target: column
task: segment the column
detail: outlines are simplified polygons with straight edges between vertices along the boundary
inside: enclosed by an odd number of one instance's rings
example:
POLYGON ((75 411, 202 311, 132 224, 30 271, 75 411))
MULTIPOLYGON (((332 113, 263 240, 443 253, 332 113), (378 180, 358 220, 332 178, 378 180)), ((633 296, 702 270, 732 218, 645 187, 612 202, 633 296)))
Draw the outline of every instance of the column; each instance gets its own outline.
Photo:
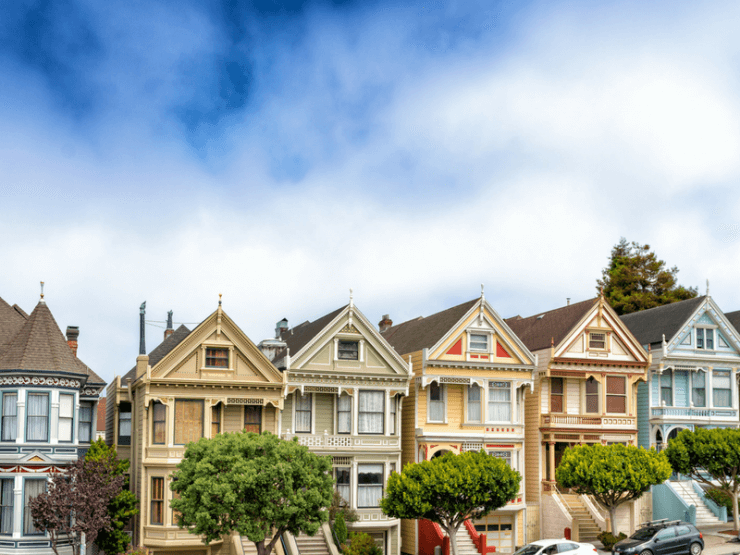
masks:
POLYGON ((358 484, 357 461, 353 459, 351 466, 351 474, 350 478, 351 492, 351 508, 355 510, 357 509, 358 484))
POLYGON ((25 443, 26 431, 26 420, 25 409, 26 391, 21 389, 22 390, 18 390, 17 405, 17 436, 16 443, 19 444, 25 443))
POLYGON ((354 436, 358 435, 358 425, 359 403, 359 388, 354 388, 354 393, 351 406, 352 406, 352 435, 354 436))
POLYGON ((59 391, 51 391, 49 395, 50 406, 49 425, 49 444, 58 444, 58 433, 59 411, 60 406, 59 403, 59 391))
POLYGON ((13 520, 14 523, 13 528, 13 533, 12 537, 15 539, 21 539, 23 528, 23 497, 22 476, 16 476, 15 478, 13 491, 14 495, 13 520))
POLYGON ((551 483, 555 481, 555 442, 548 442, 549 468, 549 476, 548 478, 551 483))
MULTIPOLYGON (((706 397, 706 405, 708 409, 714 408, 713 397, 713 367, 707 367, 705 387, 706 397)), ((667 443, 667 437, 666 440, 667 443)))

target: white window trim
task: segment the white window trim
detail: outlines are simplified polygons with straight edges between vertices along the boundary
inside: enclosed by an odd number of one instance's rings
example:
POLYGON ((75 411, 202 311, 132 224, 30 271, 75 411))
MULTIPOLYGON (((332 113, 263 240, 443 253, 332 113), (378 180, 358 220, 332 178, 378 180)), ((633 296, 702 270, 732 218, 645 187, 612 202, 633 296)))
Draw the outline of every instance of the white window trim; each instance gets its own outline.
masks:
POLYGON ((381 460, 377 460, 373 461, 369 460, 363 460, 361 461, 356 461, 353 468, 354 472, 350 473, 350 487, 351 493, 354 495, 355 503, 351 506, 356 509, 367 510, 377 509, 379 507, 360 507, 356 504, 359 499, 359 466, 382 465, 383 467, 383 472, 381 473, 382 481, 382 491, 384 496, 386 490, 388 466, 387 461, 381 460))
MULTIPOLYGON (((310 432, 298 432, 296 424, 296 402, 297 396, 302 392, 298 389, 294 391, 294 396, 292 404, 292 416, 293 434, 315 434, 315 395, 311 392, 307 393, 303 393, 303 395, 310 395, 311 401, 311 423, 310 432)), ((242 413, 243 416, 243 410, 242 413)))
POLYGON ((350 393, 346 390, 338 394, 333 396, 334 410, 334 434, 337 435, 349 436, 354 435, 354 428, 355 412, 354 408, 355 402, 354 396, 349 394, 350 393), (346 395, 350 400, 350 429, 349 433, 339 432, 338 427, 338 403, 339 399, 342 395, 346 395))
POLYGON ((507 379, 499 380, 491 379, 486 382, 485 393, 485 414, 482 413, 482 418, 485 417, 485 424, 513 424, 517 422, 515 409, 516 405, 515 400, 516 392, 512 381, 507 379), (496 421, 490 420, 488 408, 489 401, 490 385, 495 382, 508 382, 510 385, 510 417, 509 421, 496 421))
POLYGON ((471 383, 466 388, 464 398, 464 414, 465 418, 463 422, 473 424, 485 424, 486 412, 488 412, 484 409, 485 401, 484 403, 485 395, 484 388, 476 383, 471 383), (469 420, 469 392, 473 386, 477 386, 480 392, 479 398, 480 410, 481 415, 479 420, 469 420))
POLYGON ((606 330, 600 330, 596 329, 594 330, 586 330, 586 336, 587 334, 586 340, 585 351, 610 352, 611 340, 611 333, 606 330), (604 348, 591 347, 591 334, 600 334, 604 335, 604 348))
POLYGON ((435 423, 439 424, 442 423, 447 424, 447 399, 446 384, 438 384, 439 386, 443 404, 443 412, 444 416, 442 421, 435 421, 431 420, 431 382, 427 388, 427 423, 435 423))
POLYGON ((581 403, 582 409, 582 414, 586 416, 592 415, 597 416, 603 414, 602 407, 602 401, 601 397, 603 388, 601 382, 600 382, 594 378, 594 380, 597 384, 597 391, 596 395, 597 399, 597 412, 587 412, 587 405, 586 400, 587 396, 586 391, 586 382, 589 380, 583 380, 581 403))
POLYGON ((706 351, 717 351, 718 335, 718 326, 709 324, 702 324, 700 325, 695 325, 692 331, 693 341, 694 341, 693 345, 695 350, 706 351), (706 332, 704 333, 704 337, 703 342, 704 346, 700 348, 698 345, 697 337, 696 337, 698 329, 708 330, 713 330, 713 349, 706 349, 706 332))

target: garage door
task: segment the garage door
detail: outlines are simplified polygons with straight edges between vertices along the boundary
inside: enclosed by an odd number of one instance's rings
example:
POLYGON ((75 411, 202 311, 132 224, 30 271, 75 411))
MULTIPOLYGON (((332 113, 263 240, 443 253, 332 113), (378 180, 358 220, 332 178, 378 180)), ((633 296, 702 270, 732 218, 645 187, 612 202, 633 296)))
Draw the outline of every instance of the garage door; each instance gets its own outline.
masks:
POLYGON ((492 545, 496 547, 496 552, 513 552, 515 547, 513 526, 514 520, 514 516, 506 516, 490 515, 475 522, 475 527, 478 532, 486 534, 488 547, 492 545))

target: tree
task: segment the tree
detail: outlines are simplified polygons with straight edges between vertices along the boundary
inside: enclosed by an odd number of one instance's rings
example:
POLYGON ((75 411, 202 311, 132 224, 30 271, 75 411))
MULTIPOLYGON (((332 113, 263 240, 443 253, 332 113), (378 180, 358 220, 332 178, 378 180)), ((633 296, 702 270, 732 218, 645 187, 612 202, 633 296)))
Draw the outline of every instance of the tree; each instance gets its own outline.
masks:
POLYGON ((311 536, 328 520, 328 508, 332 500, 333 484, 330 458, 314 455, 304 446, 299 445, 296 438, 291 441, 283 440, 267 432, 260 434, 240 432, 219 434, 213 439, 202 439, 188 445, 184 457, 173 474, 171 488, 180 498, 172 500, 172 508, 178 512, 178 525, 194 534, 203 535, 206 544, 233 532, 245 536, 255 543, 259 555, 268 555, 284 532, 288 531, 295 535, 303 532, 311 536))
MULTIPOLYGON (((99 532, 94 544, 102 551, 110 555, 125 553, 129 547, 131 538, 124 529, 132 517, 139 513, 138 500, 133 492, 128 489, 128 484, 124 483, 122 491, 110 501, 107 509, 110 520, 110 527, 99 532)), ((113 461, 110 471, 113 476, 125 475, 129 468, 129 459, 118 459, 115 449, 106 445, 104 441, 100 438, 92 444, 85 457, 88 460, 113 461)))
POLYGON ((734 523, 735 530, 740 530, 740 517, 738 509, 738 499, 740 495, 740 429, 725 429, 721 428, 709 429, 700 428, 695 431, 684 430, 668 443, 668 447, 664 450, 673 469, 711 487, 718 485, 723 489, 729 492, 732 498, 734 523))
POLYGON ((668 479, 671 473, 671 467, 665 455, 656 451, 620 444, 607 445, 593 444, 567 448, 556 471, 556 479, 564 488, 572 488, 579 494, 591 495, 609 511, 612 533, 616 536, 616 511, 620 505, 638 498, 652 486, 659 484, 668 479))
POLYGON ((62 537, 71 541, 73 555, 79 555, 82 542, 95 542, 99 531, 110 527, 110 517, 107 510, 109 502, 121 491, 124 479, 122 475, 113 475, 111 469, 114 463, 109 456, 100 460, 88 460, 80 458, 64 472, 53 475, 46 491, 30 501, 29 505, 34 524, 38 530, 48 533, 54 553, 59 555, 59 543, 62 537))
POLYGON ((619 315, 626 314, 696 297, 697 288, 686 288, 676 283, 677 266, 666 270, 664 261, 659 260, 648 244, 642 245, 636 242, 629 243, 623 236, 617 245, 612 248, 609 264, 602 272, 602 278, 597 280, 597 290, 601 290, 606 300, 619 315))
POLYGON ((461 524, 468 519, 477 519, 496 509, 504 506, 518 494, 521 480, 520 474, 509 467, 503 460, 487 455, 484 451, 476 452, 471 451, 457 455, 449 453, 431 460, 406 465, 401 473, 394 473, 389 477, 385 495, 380 504, 384 513, 393 518, 416 519, 424 518, 439 524, 448 534, 453 555, 457 555, 456 534, 461 524))

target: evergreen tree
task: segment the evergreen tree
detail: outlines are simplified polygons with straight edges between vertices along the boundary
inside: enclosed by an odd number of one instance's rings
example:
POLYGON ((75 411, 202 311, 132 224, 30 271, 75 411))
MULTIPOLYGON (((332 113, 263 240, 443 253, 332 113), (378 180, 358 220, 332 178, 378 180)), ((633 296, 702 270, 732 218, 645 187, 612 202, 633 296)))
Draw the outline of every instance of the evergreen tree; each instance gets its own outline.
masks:
POLYGON ((613 247, 608 266, 602 270, 602 278, 597 280, 597 290, 603 291, 604 297, 619 315, 626 314, 696 297, 697 288, 686 288, 676 283, 677 266, 666 270, 664 261, 658 259, 655 253, 650 250, 650 245, 642 245, 636 242, 629 243, 623 236, 619 243, 613 247))

